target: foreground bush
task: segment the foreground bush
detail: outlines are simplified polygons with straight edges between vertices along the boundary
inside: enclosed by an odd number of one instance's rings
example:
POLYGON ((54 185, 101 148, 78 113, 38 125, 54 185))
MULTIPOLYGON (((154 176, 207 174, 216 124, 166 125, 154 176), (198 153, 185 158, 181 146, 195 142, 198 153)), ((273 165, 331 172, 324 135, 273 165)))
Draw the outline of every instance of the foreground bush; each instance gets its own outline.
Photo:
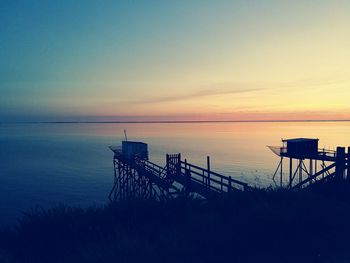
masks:
POLYGON ((284 191, 261 191, 257 190, 250 193, 234 193, 221 199, 208 201, 183 198, 165 202, 157 202, 153 200, 135 201, 126 201, 99 207, 95 207, 84 209, 65 206, 59 206, 48 209, 36 209, 25 215, 13 229, 6 229, 1 232, 0 243, 0 262, 139 262, 305 262, 350 262, 350 202, 348 198, 340 199, 308 192, 291 193, 284 191))

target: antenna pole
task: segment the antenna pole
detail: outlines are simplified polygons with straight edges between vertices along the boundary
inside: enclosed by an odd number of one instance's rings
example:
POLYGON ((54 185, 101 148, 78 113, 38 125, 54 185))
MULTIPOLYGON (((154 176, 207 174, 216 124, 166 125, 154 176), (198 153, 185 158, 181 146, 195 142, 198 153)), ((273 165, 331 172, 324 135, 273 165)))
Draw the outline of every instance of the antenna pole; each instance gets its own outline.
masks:
POLYGON ((126 129, 124 129, 124 132, 125 140, 128 141, 126 129))

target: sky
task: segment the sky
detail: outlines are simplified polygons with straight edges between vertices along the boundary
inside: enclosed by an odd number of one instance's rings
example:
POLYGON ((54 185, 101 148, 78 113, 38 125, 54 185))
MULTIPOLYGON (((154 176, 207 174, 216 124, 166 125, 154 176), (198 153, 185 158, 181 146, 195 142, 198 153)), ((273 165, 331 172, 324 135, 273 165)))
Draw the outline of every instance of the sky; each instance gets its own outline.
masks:
POLYGON ((350 1, 324 0, 297 1, 265 0, 226 1, 222 0, 136 1, 73 1, 69 0, 53 1, 32 1, 0 0, 0 121, 124 121, 205 120, 309 120, 350 119, 350 1))

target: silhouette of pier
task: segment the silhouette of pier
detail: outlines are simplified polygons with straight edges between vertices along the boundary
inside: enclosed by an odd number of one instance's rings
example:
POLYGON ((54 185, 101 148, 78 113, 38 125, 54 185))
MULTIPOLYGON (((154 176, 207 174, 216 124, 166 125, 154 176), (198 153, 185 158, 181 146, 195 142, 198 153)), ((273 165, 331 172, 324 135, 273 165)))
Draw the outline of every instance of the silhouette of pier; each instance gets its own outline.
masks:
POLYGON ((188 194, 193 193, 201 196, 205 198, 211 198, 216 197, 224 193, 228 193, 232 191, 246 191, 250 188, 247 183, 234 179, 230 176, 225 176, 211 170, 209 155, 207 158, 207 167, 205 168, 192 164, 181 158, 181 154, 167 154, 165 167, 160 166, 148 160, 148 153, 147 144, 140 142, 122 141, 122 147, 110 147, 114 154, 113 158, 114 170, 114 184, 108 198, 112 201, 133 198, 141 199, 148 198, 167 199, 175 197, 181 194, 188 194))
POLYGON ((337 182, 342 185, 346 182, 350 182, 350 147, 348 147, 348 153, 345 152, 345 147, 337 147, 336 151, 333 150, 321 149, 318 146, 319 139, 299 138, 295 139, 290 139, 282 140, 282 146, 268 146, 272 151, 280 157, 280 161, 274 174, 273 179, 276 185, 282 187, 286 186, 290 190, 304 188, 312 185, 316 183, 327 182, 337 182), (284 159, 289 159, 286 165, 288 169, 287 173, 284 172, 284 159), (279 184, 276 180, 279 173, 279 184))
MULTIPOLYGON (((207 159, 207 167, 202 167, 192 164, 181 158, 181 154, 166 154, 166 163, 164 167, 149 161, 147 144, 141 142, 123 141, 121 147, 109 146, 113 152, 114 176, 114 184, 108 198, 112 201, 130 199, 140 199, 155 198, 159 200, 172 198, 180 195, 193 193, 208 199, 235 191, 244 191, 254 189, 246 183, 228 176, 220 174, 211 170, 209 155, 207 159)), ((337 147, 337 151, 318 149, 318 139, 298 138, 294 139, 282 140, 283 146, 268 146, 274 153, 280 157, 280 161, 273 176, 273 180, 276 185, 291 190, 302 189, 323 182, 335 182, 339 185, 350 184, 350 146, 346 154, 345 147, 337 147), (288 173, 284 172, 284 159, 288 159, 288 173), (277 177, 279 173, 279 181, 277 177)))

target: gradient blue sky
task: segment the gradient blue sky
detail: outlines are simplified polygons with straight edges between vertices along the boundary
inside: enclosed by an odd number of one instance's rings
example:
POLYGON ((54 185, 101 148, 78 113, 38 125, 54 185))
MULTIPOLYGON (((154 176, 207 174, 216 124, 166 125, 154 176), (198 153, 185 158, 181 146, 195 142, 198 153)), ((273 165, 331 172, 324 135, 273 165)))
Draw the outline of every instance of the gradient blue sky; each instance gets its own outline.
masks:
POLYGON ((350 1, 197 1, 0 1, 0 121, 111 120, 203 120, 330 119, 350 119, 350 1))

